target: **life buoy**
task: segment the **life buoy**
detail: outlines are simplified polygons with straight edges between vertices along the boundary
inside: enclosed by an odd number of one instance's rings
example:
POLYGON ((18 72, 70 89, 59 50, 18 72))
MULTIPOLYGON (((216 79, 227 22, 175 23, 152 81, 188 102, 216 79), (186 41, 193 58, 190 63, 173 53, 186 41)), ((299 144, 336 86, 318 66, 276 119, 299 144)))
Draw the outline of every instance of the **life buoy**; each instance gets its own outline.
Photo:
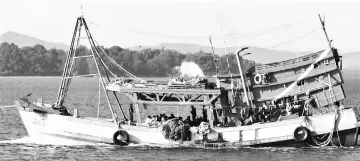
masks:
POLYGON ((262 81, 262 76, 260 74, 256 74, 254 78, 254 82, 257 84, 260 84, 262 81))
POLYGON ((297 127, 294 131, 294 135, 293 135, 295 142, 302 143, 300 142, 305 142, 310 136, 310 132, 306 127, 300 126, 301 127, 297 127))
POLYGON ((113 136, 113 140, 114 144, 122 146, 125 146, 129 144, 129 136, 127 132, 123 130, 119 130, 115 132, 113 136), (121 139, 118 139, 119 136, 121 136, 121 139))
POLYGON ((326 59, 325 61, 324 59, 324 65, 328 65, 329 63, 330 62, 326 59))

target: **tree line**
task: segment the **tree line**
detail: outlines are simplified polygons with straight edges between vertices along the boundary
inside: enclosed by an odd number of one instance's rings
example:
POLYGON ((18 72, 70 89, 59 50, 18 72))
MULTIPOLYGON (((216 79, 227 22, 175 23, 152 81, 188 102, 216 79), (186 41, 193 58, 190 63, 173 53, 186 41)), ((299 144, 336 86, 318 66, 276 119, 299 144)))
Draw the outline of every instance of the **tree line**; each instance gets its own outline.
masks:
MULTIPOLYGON (((197 63, 203 71, 205 75, 214 75, 216 70, 213 55, 202 51, 201 50, 195 53, 190 53, 184 54, 174 50, 162 49, 143 49, 139 51, 122 48, 118 46, 113 46, 109 48, 105 48, 106 53, 120 65, 128 71, 133 74, 140 77, 164 77, 179 74, 176 67, 180 66, 183 61, 197 63)), ((44 46, 40 45, 30 46, 19 48, 16 44, 4 42, 0 46, 0 76, 61 76, 64 67, 66 52, 60 49, 51 49, 47 50, 44 46)), ((234 54, 230 53, 222 56, 215 55, 215 59, 218 60, 220 68, 220 73, 224 74, 228 74, 228 61, 231 73, 239 73, 235 56, 234 54)), ((75 75, 96 73, 96 67, 92 59, 93 58, 81 58, 76 60, 74 72, 75 75)), ((123 72, 110 63, 102 53, 102 59, 117 76, 126 76, 123 72)), ((91 50, 81 45, 77 50, 78 56, 91 55, 91 50)), ((253 61, 245 60, 245 68, 249 68, 255 64, 253 61)))

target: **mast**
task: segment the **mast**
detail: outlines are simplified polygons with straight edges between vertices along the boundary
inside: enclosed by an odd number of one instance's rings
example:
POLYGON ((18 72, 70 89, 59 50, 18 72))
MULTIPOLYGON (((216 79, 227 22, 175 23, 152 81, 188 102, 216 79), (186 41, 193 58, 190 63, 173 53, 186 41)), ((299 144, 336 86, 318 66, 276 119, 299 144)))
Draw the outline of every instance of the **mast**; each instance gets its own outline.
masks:
POLYGON ((218 77, 219 71, 219 66, 216 58, 215 55, 212 43, 211 37, 210 35, 209 39, 212 51, 212 53, 215 65, 216 70, 216 74, 218 77))
POLYGON ((56 107, 62 107, 66 96, 67 91, 71 81, 71 77, 73 70, 73 69, 75 62, 76 53, 79 42, 82 25, 82 22, 79 17, 77 20, 74 31, 71 43, 70 49, 66 57, 65 64, 61 81, 60 86, 58 93, 57 100, 55 104, 56 107), (75 35, 79 34, 78 35, 78 36, 75 35), (75 42, 76 40, 76 44, 75 42))
POLYGON ((324 32, 326 38, 329 46, 330 48, 331 49, 332 49, 332 45, 331 44, 332 40, 329 39, 327 32, 325 28, 325 15, 323 19, 321 18, 320 14, 318 15, 322 26, 322 28, 324 32))
MULTIPOLYGON (((62 77, 55 107, 63 107, 63 103, 66 97, 67 92, 69 88, 72 78, 76 77, 95 76, 99 76, 102 83, 103 89, 106 96, 107 101, 114 120, 114 123, 118 124, 117 122, 115 113, 109 99, 108 91, 105 86, 110 82, 110 79, 107 70, 109 70, 102 60, 99 53, 94 41, 83 16, 80 16, 77 21, 74 31, 70 49, 66 57, 66 60, 62 77), (80 58, 93 58, 97 70, 97 74, 78 75, 73 76, 73 72, 75 67, 76 59, 80 58), (77 56, 77 48, 79 44, 79 39, 84 38, 88 39, 91 49, 92 54, 83 56, 77 56), (81 30, 83 25, 86 33, 86 37, 81 37, 81 30), (105 76, 106 80, 103 80, 105 76)), ((113 92, 119 107, 123 115, 124 119, 127 119, 124 113, 119 100, 115 92, 113 92)))
MULTIPOLYGON (((341 68, 339 66, 339 61, 341 64, 340 59, 337 50, 332 47, 332 40, 329 39, 327 32, 325 28, 325 14, 323 20, 320 15, 320 13, 318 16, 322 26, 322 28, 324 32, 326 39, 328 43, 328 45, 333 54, 333 56, 335 60, 338 72, 340 76, 341 81, 343 84, 344 80, 341 71, 340 72, 341 68)), ((331 95, 330 97, 331 101, 333 101, 332 98, 335 97, 335 93, 333 89, 333 87, 330 76, 332 75, 328 74, 329 81, 329 85, 330 95, 331 95)), ((343 94, 346 99, 346 96, 342 86, 342 84, 340 84, 342 91, 343 94)), ((335 99, 336 101, 336 98, 335 99)))

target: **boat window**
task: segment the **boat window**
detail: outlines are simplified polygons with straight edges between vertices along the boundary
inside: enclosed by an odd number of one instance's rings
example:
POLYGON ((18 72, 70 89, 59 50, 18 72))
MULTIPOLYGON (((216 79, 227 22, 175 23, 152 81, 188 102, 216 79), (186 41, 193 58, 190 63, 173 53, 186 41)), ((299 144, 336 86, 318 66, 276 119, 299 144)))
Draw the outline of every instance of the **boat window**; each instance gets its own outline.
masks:
POLYGON ((307 57, 303 58, 303 61, 307 61, 311 58, 310 57, 307 57))
POLYGON ((311 56, 313 58, 317 58, 319 56, 316 54, 311 56))

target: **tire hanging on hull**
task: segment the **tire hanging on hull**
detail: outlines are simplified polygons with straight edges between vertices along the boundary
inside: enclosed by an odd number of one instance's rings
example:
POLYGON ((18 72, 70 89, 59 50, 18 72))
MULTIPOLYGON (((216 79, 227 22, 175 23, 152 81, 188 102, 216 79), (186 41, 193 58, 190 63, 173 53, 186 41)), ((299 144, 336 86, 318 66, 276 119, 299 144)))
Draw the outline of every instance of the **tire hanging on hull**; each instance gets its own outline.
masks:
POLYGON ((311 133, 310 130, 305 127, 301 126, 298 127, 294 130, 293 137, 295 141, 295 142, 302 143, 307 141, 311 136, 310 137, 311 133))
POLYGON ((127 132, 123 130, 119 130, 115 132, 113 136, 113 140, 114 144, 122 146, 125 146, 129 144, 129 136, 127 132), (118 139, 118 136, 122 136, 120 137, 124 138, 126 139, 118 139))

